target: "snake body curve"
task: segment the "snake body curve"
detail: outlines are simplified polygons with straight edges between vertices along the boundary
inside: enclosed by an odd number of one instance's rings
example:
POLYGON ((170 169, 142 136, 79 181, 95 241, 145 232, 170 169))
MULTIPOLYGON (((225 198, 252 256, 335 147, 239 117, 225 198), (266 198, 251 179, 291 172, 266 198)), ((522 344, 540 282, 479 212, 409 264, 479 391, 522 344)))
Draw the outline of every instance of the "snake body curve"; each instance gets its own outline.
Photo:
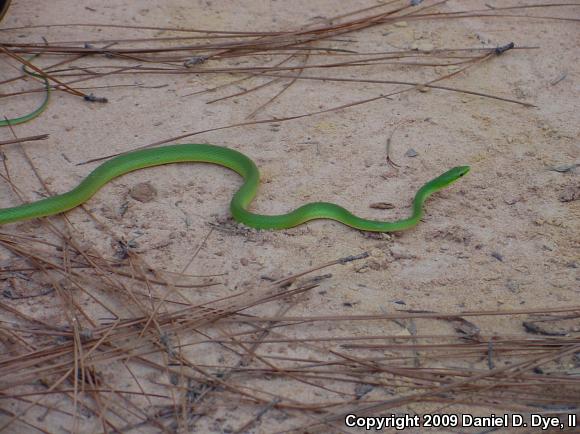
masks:
MULTIPOLYGON (((34 119, 44 112, 44 111, 48 106, 51 94, 51 87, 48 79, 44 76, 29 70, 26 65, 22 65, 22 71, 26 74, 37 78, 43 81, 45 88, 43 99, 37 108, 28 114, 10 119, 5 118, 0 120, 0 127, 12 126, 24 123, 34 119)), ((31 61, 39 55, 33 55, 28 60, 29 63, 31 61)))
POLYGON ((59 214, 79 206, 90 198, 106 183, 124 174, 143 168, 181 162, 197 162, 210 163, 226 167, 236 172, 244 178, 244 183, 234 195, 230 204, 230 211, 235 220, 248 226, 259 229, 283 229, 290 228, 315 219, 332 219, 359 230, 379 232, 389 232, 406 230, 415 226, 423 215, 423 204, 430 195, 446 187, 462 177, 470 170, 468 166, 455 167, 423 185, 417 192, 414 198, 411 216, 405 219, 390 222, 364 219, 353 214, 339 205, 325 202, 315 202, 304 205, 286 214, 276 215, 263 215, 250 212, 248 208, 258 190, 260 179, 259 170, 253 161, 243 154, 233 149, 206 144, 182 144, 139 150, 120 155, 100 165, 92 172, 75 188, 65 193, 16 207, 0 209, 0 225, 34 218, 59 214))

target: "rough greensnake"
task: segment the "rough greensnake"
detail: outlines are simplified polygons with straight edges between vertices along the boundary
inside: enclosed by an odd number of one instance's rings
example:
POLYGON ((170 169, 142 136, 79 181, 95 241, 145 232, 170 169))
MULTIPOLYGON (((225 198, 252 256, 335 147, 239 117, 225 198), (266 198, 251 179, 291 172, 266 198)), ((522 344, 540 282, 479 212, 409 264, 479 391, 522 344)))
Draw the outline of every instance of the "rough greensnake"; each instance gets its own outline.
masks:
MULTIPOLYGON (((49 81, 46 77, 29 70, 26 67, 26 65, 22 65, 22 69, 25 74, 35 77, 43 81, 45 87, 43 100, 37 108, 31 112, 25 115, 18 117, 10 119, 0 119, 0 127, 10 126, 15 125, 21 124, 29 121, 37 117, 46 109, 48 105, 50 100, 51 88, 49 81)), ((39 55, 32 55, 28 60, 30 62, 39 55)))
POLYGON ((0 225, 34 218, 58 214, 74 208, 87 201, 104 185, 113 179, 127 173, 143 168, 181 162, 199 162, 216 164, 231 169, 243 177, 245 181, 233 197, 230 204, 231 213, 235 220, 247 226, 259 229, 284 229, 293 227, 314 219, 331 219, 360 230, 378 232, 389 232, 405 230, 414 227, 423 216, 423 204, 430 195, 448 186, 469 172, 469 166, 455 167, 426 183, 418 190, 414 198, 411 216, 405 219, 390 222, 369 220, 354 215, 344 208, 333 203, 317 202, 306 204, 286 214, 276 215, 261 215, 250 212, 248 208, 258 190, 260 179, 259 170, 253 161, 243 154, 233 149, 206 144, 184 144, 166 146, 135 151, 120 155, 102 164, 92 172, 75 188, 68 192, 31 203, 11 208, 0 209, 0 225))

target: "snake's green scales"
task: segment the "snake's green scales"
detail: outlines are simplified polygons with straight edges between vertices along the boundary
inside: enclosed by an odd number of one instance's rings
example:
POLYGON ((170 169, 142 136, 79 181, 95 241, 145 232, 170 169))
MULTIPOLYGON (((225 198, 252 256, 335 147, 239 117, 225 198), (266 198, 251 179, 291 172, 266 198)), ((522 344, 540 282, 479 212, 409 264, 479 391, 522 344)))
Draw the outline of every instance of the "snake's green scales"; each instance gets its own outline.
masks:
POLYGON ((383 232, 400 231, 414 227, 420 220, 423 214, 423 204, 431 194, 448 186, 469 172, 469 166, 455 167, 423 185, 417 192, 414 199, 412 215, 408 218, 392 222, 369 220, 354 215, 341 206, 332 203, 320 202, 306 204, 286 214, 278 215, 263 215, 252 213, 247 209, 257 192, 259 185, 259 171, 253 161, 243 154, 233 149, 205 144, 185 144, 160 147, 130 152, 116 157, 102 164, 92 172, 74 189, 66 193, 16 207, 0 209, 0 225, 34 218, 58 214, 74 208, 87 201, 104 185, 113 179, 129 172, 148 167, 181 162, 200 162, 216 164, 230 169, 241 175, 246 180, 231 200, 230 209, 235 220, 248 226, 259 229, 284 229, 296 226, 314 219, 332 219, 354 228, 366 231, 383 232))
MULTIPOLYGON (((5 118, 0 120, 0 127, 12 126, 24 123, 32 120, 40 115, 47 107, 50 101, 51 89, 50 83, 46 77, 29 70, 26 65, 22 65, 22 69, 25 74, 35 77, 43 81, 45 88, 44 96, 42 101, 36 109, 29 113, 25 115, 18 117, 10 119, 5 118)), ((38 56, 39 55, 33 55, 28 59, 28 63, 38 56)))

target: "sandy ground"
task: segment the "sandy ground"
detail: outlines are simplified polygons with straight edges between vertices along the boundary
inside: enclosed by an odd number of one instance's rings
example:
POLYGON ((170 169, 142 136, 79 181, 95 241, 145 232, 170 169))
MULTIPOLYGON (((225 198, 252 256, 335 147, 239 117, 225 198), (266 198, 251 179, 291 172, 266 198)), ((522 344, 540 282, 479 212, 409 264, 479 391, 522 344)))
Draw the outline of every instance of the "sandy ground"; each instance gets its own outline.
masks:
MULTIPOLYGON (((111 233, 130 241, 145 260, 161 269, 192 274, 222 274, 221 285, 189 294, 192 298, 222 295, 254 285, 264 276, 278 278, 345 256, 369 251, 368 259, 332 268, 333 276, 293 307, 292 315, 334 314, 378 314, 402 309, 450 312, 477 310, 511 310, 569 306, 579 301, 580 220, 578 167, 562 172, 562 167, 580 163, 580 48, 578 23, 536 20, 472 18, 468 20, 410 22, 395 26, 382 26, 347 36, 349 47, 362 51, 381 51, 405 48, 492 47, 510 42, 533 49, 509 51, 447 81, 444 85, 484 92, 533 104, 533 108, 475 96, 432 90, 424 92, 413 91, 350 109, 297 120, 218 131, 196 136, 193 141, 232 147, 255 159, 264 180, 253 210, 279 214, 309 201, 323 200, 340 204, 361 215, 378 219, 397 219, 408 215, 414 191, 423 183, 454 165, 471 165, 469 176, 429 200, 423 222, 414 229, 400 234, 371 237, 331 221, 319 221, 281 232, 229 232, 210 226, 228 218, 227 204, 240 181, 236 174, 216 167, 183 165, 153 168, 121 178, 103 189, 87 206, 103 224, 97 225, 79 210, 68 214, 85 241, 106 254, 114 254, 111 233), (133 187, 148 182, 157 194, 149 201, 135 201, 133 187), (391 158, 401 166, 398 170, 386 163, 386 143, 390 136, 391 158), (388 202, 395 206, 389 210, 371 209, 370 203, 388 202)), ((50 133, 49 140, 25 145, 36 168, 54 192, 64 192, 78 183, 95 165, 74 165, 91 158, 123 151, 189 132, 240 122, 281 88, 274 85, 241 97, 208 104, 210 100, 239 91, 241 87, 195 96, 184 95, 233 80, 230 76, 197 74, 189 76, 117 76, 97 84, 167 85, 160 88, 123 87, 91 90, 109 99, 109 104, 92 104, 58 92, 42 117, 13 129, 20 136, 50 133)), ((55 1, 47 2, 15 1, 2 27, 52 23, 90 22, 220 29, 285 29, 342 13, 342 2, 328 0, 283 2, 261 0, 233 1, 55 1)), ((303 81, 299 81, 257 117, 292 115, 334 106, 399 89, 390 85, 303 81)), ((39 28, 0 34, 0 40, 36 41, 83 40, 142 36, 141 32, 125 29, 39 28)), ((340 76, 425 81, 444 70, 382 66, 328 73, 340 76)), ((30 200, 38 198, 38 185, 17 146, 4 147, 13 180, 30 200)), ((523 333, 521 316, 476 318, 472 321, 487 334, 523 333)), ((336 334, 396 332, 398 326, 367 323, 362 326, 342 324, 333 330, 336 334)), ((1 101, 0 114, 9 117, 26 111, 38 96, 1 101)), ((449 1, 442 11, 482 8, 483 1, 449 1)), ((2 228, 11 233, 37 234, 39 223, 29 222, 2 228)), ((34 299, 26 308, 45 319, 52 315, 42 307, 48 300, 34 299)), ((5 183, 0 186, 2 207, 14 205, 18 200, 5 183)), ((543 11, 544 15, 580 17, 580 7, 543 11)), ((1 76, 14 76, 14 70, 5 62, 0 63, 1 76)), ((349 1, 348 10, 368 6, 369 1, 349 1)), ((231 427, 244 418, 243 410, 226 421, 231 427)), ((273 432, 267 420, 254 432, 273 432)), ((0 141, 12 138, 9 129, 0 129, 0 141)), ((4 251, 0 254, 5 267, 10 264, 10 255, 4 251)), ((213 418, 204 429, 219 432, 213 418)), ((60 424, 53 425, 50 432, 65 432, 60 424)), ((343 48, 346 42, 334 41, 330 45, 343 48)), ((307 328, 304 333, 328 333, 307 328)))

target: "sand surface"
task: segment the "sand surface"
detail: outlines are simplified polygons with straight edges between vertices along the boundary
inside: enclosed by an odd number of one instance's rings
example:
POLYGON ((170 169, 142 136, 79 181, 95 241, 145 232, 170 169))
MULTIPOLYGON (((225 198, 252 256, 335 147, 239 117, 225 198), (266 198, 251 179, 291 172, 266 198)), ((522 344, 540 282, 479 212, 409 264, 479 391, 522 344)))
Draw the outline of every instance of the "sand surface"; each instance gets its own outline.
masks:
MULTIPOLYGON (((191 303, 202 303, 244 290, 266 288, 269 282, 347 256, 368 252, 370 257, 318 272, 332 274, 307 293, 261 307, 252 314, 299 316, 379 315, 404 310, 439 312, 540 310, 578 305, 580 253, 580 116, 580 27, 577 22, 506 18, 473 18, 449 21, 421 20, 381 26, 318 43, 327 47, 368 52, 414 49, 496 47, 513 41, 518 49, 495 56, 440 84, 498 96, 535 105, 530 107, 483 97, 432 89, 413 90, 352 108, 285 122, 274 122, 203 133, 177 143, 208 143, 235 148, 253 158, 262 172, 262 185, 252 209, 267 214, 282 213, 313 200, 339 203, 359 215, 376 219, 397 219, 407 216, 414 192, 426 181, 455 165, 471 165, 470 174, 428 201, 424 221, 411 231, 373 237, 331 221, 317 221, 292 229, 270 232, 245 231, 229 220, 228 202, 241 182, 237 174, 215 166, 182 164, 148 169, 121 178, 103 188, 86 206, 98 223, 80 209, 67 214, 80 242, 107 257, 115 257, 118 241, 123 239, 144 262, 162 271, 219 276, 205 279, 220 283, 209 288, 183 290, 191 303), (379 201, 394 205, 386 210, 368 207, 379 201), (392 160, 401 167, 392 167, 385 158, 388 141, 392 160)), ((50 139, 21 145, 53 194, 73 188, 96 164, 76 165, 89 159, 125 151, 183 134, 238 123, 280 91, 288 79, 241 96, 207 104, 212 100, 246 90, 268 80, 258 78, 209 93, 187 95, 240 78, 225 74, 194 73, 175 75, 127 74, 81 83, 77 87, 115 85, 119 87, 85 90, 108 99, 108 104, 89 103, 63 92, 55 92, 47 110, 38 119, 13 128, 18 137, 48 134, 50 139)), ((248 31, 290 29, 344 13, 345 2, 327 0, 165 1, 70 1, 30 2, 14 1, 2 28, 53 23, 103 23, 248 31)), ((205 415, 193 423, 163 421, 169 432, 235 432, 255 417, 247 432, 275 432, 309 425, 321 415, 269 408, 263 404, 242 402, 218 392, 195 408, 205 415)), ((313 112, 405 88, 399 85, 300 80, 255 116, 258 120, 313 112)), ((442 321, 376 321, 311 323, 288 331, 285 337, 454 334, 452 326, 442 321)), ((52 27, 0 32, 1 42, 83 41, 172 36, 172 32, 112 28, 52 27)), ((304 75, 425 82, 457 69, 374 64, 366 67, 307 71, 304 75)), ((337 401, 330 379, 322 390, 302 383, 264 377, 244 383, 301 402, 337 401)), ((18 144, 2 147, 13 180, 28 201, 40 198, 42 190, 18 144)), ((528 315, 469 317, 484 335, 532 336, 522 326, 528 315)), ((40 319, 65 325, 55 293, 41 297, 1 301, 40 319)), ((73 430, 72 417, 52 412, 40 420, 33 409, 22 417, 54 434, 73 430)), ((188 354, 199 363, 232 365, 237 359, 232 353, 208 344, 188 354)), ((0 116, 12 117, 25 112, 40 100, 39 94, 0 100, 0 116)), ((199 69, 221 66, 273 65, 283 57, 267 55, 204 63, 199 69)), ((302 345, 279 343, 260 347, 259 354, 314 358, 302 345)), ((111 386, 136 390, 132 377, 104 363, 98 368, 111 386)), ((144 388, 168 393, 169 376, 135 368, 144 388)), ((38 221, 2 227, 5 233, 54 239, 38 221)), ((79 432, 104 432, 98 416, 82 411, 75 425, 79 432)), ((580 6, 522 12, 526 14, 580 18, 580 6)), ((450 1, 436 10, 443 12, 485 8, 483 1, 450 1)), ((486 367, 484 354, 480 359, 437 361, 445 367, 486 367)), ((0 205, 5 208, 20 203, 7 183, 0 184, 0 205)), ((123 64, 101 57, 75 61, 76 66, 123 64)), ((390 412, 441 411, 442 403, 410 408, 402 406, 390 412)), ((15 63, 2 58, 0 77, 16 76, 15 63)), ((4 249, 0 254, 3 270, 21 262, 4 249)), ((25 89, 35 85, 31 80, 2 86, 0 92, 25 89)), ((72 290, 87 312, 99 314, 89 298, 72 290)), ((5 432, 39 432, 16 420, 5 432)), ((414 388, 387 393, 375 389, 376 399, 412 393, 414 388)), ((161 432, 155 424, 147 424, 127 432, 161 432)), ((349 2, 347 11, 375 4, 358 0, 349 2)), ((351 350, 349 354, 368 357, 389 353, 351 350)), ((14 401, 9 411, 21 413, 27 405, 14 401)), ((328 62, 335 57, 312 56, 307 62, 328 62)), ((473 412, 455 405, 445 409, 447 413, 473 412)), ((9 128, 2 128, 0 141, 14 138, 9 128)), ((5 321, 20 321, 3 309, 0 315, 5 321)), ((39 66, 54 63, 57 57, 39 58, 39 66)), ((178 403, 183 390, 174 386, 173 399, 178 403)), ((354 383, 335 387, 353 394, 354 383)), ((341 341, 319 345, 342 350, 341 341)), ((337 421, 335 431, 354 432, 337 421)), ((13 290, 7 277, 2 280, 3 290, 13 290)), ((553 368, 562 373, 574 368, 568 365, 553 368)), ((481 414, 500 410, 484 406, 481 414)), ((72 411, 72 400, 60 408, 72 411)), ((148 401, 134 398, 145 409, 148 401)), ((496 367, 504 362, 499 354, 496 367)))

